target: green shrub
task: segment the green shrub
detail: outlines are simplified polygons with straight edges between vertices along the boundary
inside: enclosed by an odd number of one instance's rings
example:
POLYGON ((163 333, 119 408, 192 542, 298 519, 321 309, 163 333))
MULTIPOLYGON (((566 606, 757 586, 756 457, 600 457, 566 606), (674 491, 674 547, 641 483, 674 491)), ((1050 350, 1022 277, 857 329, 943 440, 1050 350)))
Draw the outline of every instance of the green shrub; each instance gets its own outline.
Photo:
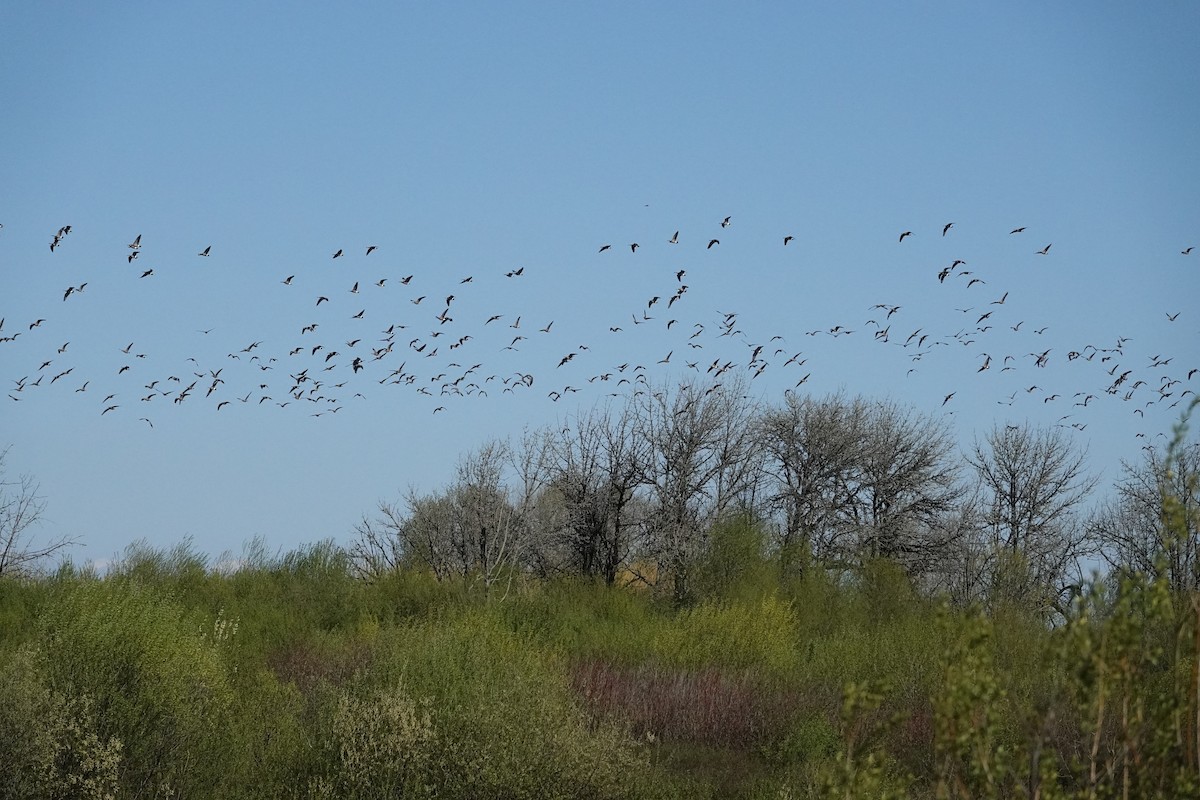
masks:
POLYGON ((70 696, 87 695, 93 699, 101 740, 119 740, 125 750, 119 773, 123 797, 148 797, 170 791, 213 796, 228 776, 219 762, 227 741, 223 734, 235 700, 218 650, 221 645, 211 636, 211 622, 203 627, 168 598, 127 580, 66 586, 47 606, 41 625, 50 687, 70 696))
POLYGON ((331 770, 311 781, 311 792, 315 797, 350 798, 406 797, 414 798, 435 796, 432 780, 435 732, 430 711, 414 700, 401 683, 389 688, 381 687, 361 697, 345 691, 339 692, 325 744, 330 753, 331 770))
POLYGON ((593 725, 571 699, 563 659, 538 649, 532 641, 507 629, 500 620, 481 609, 460 617, 402 627, 381 639, 381 651, 374 677, 375 691, 393 692, 397 680, 429 710, 434 732, 425 782, 438 797, 599 798, 640 796, 634 777, 647 770, 647 761, 628 737, 610 725, 593 725))
POLYGON ((26 646, 0 666, 0 769, 0 800, 53 800, 60 798, 76 800, 106 800, 116 796, 118 771, 121 761, 121 740, 101 734, 91 695, 66 693, 50 688, 46 660, 41 651, 26 646))

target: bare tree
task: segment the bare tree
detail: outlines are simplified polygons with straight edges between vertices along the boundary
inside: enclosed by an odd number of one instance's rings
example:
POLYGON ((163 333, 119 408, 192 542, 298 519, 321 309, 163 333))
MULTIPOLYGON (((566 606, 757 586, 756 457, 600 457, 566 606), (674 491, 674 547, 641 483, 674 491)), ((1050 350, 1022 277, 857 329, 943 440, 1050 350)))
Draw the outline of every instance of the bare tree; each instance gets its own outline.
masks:
POLYGON ((560 567, 572 573, 601 578, 610 585, 616 582, 620 570, 625 566, 633 544, 630 532, 636 528, 630 513, 633 499, 641 478, 647 442, 637 434, 629 405, 617 410, 607 406, 586 413, 553 435, 548 454, 550 490, 544 500, 550 500, 561 509, 552 544, 561 554, 560 567))
POLYGON ((1104 505, 1091 519, 1088 526, 1089 535, 1102 556, 1113 568, 1141 572, 1156 578, 1166 578, 1171 588, 1179 592, 1200 590, 1200 442, 1178 447, 1170 458, 1155 448, 1148 448, 1141 464, 1123 463, 1123 476, 1116 486, 1115 497, 1104 505), (1164 505, 1167 498, 1174 498, 1180 509, 1177 525, 1170 525, 1165 518, 1164 505))
POLYGON ((15 479, 8 478, 6 468, 8 449, 0 450, 0 576, 25 574, 31 571, 41 562, 64 549, 78 544, 78 538, 67 536, 59 537, 40 545, 33 542, 33 529, 40 520, 45 508, 45 501, 39 493, 39 485, 30 475, 23 475, 15 479))
POLYGON ((954 446, 951 434, 942 420, 884 401, 878 401, 870 405, 856 503, 848 507, 856 512, 860 535, 860 555, 873 558, 881 557, 896 561, 913 574, 930 571, 942 560, 957 528, 940 524, 942 519, 953 512, 964 491, 959 482, 958 465, 952 457, 954 446))
POLYGON ((360 571, 369 576, 404 567, 429 570, 439 581, 457 578, 479 583, 489 595, 494 584, 511 576, 523 538, 522 511, 536 490, 537 480, 533 463, 517 464, 524 488, 514 506, 504 479, 513 452, 506 442, 493 441, 459 459, 454 483, 445 491, 424 495, 411 490, 406 498, 408 513, 389 503, 381 503, 376 520, 365 519, 356 526, 358 538, 351 550, 360 571))
POLYGON ((788 392, 782 407, 767 410, 760 418, 761 442, 767 457, 765 469, 776 485, 768 503, 782 516, 779 542, 781 554, 803 565, 810 557, 826 562, 836 559, 844 530, 842 523, 853 500, 853 492, 862 459, 868 405, 860 397, 848 400, 839 394, 819 399, 788 392))
POLYGON ((754 405, 743 395, 744 387, 736 383, 706 385, 690 382, 678 386, 639 392, 634 399, 638 435, 646 441, 648 450, 640 478, 655 511, 649 525, 653 538, 652 548, 661 572, 670 578, 674 600, 681 603, 689 596, 689 568, 703 550, 707 529, 728 511, 751 504, 760 472, 760 453, 755 444, 754 405))
POLYGON ((991 537, 991 548, 995 559, 992 572, 995 592, 1010 599, 1022 598, 1047 608, 1056 607, 1068 575, 1088 549, 1084 529, 1074 514, 1093 489, 1098 479, 1085 470, 1086 452, 1075 447, 1059 430, 1033 429, 1027 424, 995 426, 983 442, 977 440, 967 460, 976 471, 984 494, 986 527, 991 537))
POLYGON ((835 395, 819 399, 788 394, 783 407, 769 411, 762 417, 762 442, 769 456, 767 468, 776 483, 772 503, 783 519, 781 548, 784 554, 798 550, 803 559, 811 555, 826 565, 850 566, 878 557, 893 559, 914 574, 929 572, 945 556, 952 540, 959 535, 959 527, 944 523, 963 494, 949 431, 941 421, 891 403, 835 395))

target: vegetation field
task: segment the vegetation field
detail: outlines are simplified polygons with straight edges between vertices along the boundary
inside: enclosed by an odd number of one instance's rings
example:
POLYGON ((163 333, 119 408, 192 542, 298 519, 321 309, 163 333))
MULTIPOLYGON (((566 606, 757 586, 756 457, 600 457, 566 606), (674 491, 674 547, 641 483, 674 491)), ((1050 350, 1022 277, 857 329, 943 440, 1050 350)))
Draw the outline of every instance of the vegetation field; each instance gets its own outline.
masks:
MULTIPOLYGON (((1015 606, 983 614, 919 595, 902 572, 882 561, 836 580, 816 570, 798 579, 783 578, 766 558, 740 563, 720 589, 680 608, 644 591, 576 580, 514 581, 506 598, 485 597, 463 581, 441 581, 415 570, 365 582, 344 550, 326 542, 275 558, 253 555, 236 572, 219 572, 187 545, 164 551, 137 546, 104 578, 66 566, 50 577, 0 581, 0 796, 7 798, 96 797, 464 797, 1183 797, 1197 794, 1196 606, 1158 584, 1132 579, 1077 600, 1069 618, 1051 627, 1015 606)), ((754 536, 753 526, 732 524, 723 536, 754 536)))
MULTIPOLYGON (((1081 487, 1057 466, 1074 464, 1059 439, 1020 428, 998 432, 974 454, 981 478, 972 489, 921 420, 836 399, 791 408, 793 452, 746 445, 769 454, 722 507, 708 503, 741 463, 729 458, 701 484, 676 478, 724 445, 697 446, 674 411, 670 434, 653 441, 634 425, 607 450, 649 441, 632 472, 570 469, 571 439, 544 440, 536 464, 495 443, 464 460, 457 483, 445 492, 410 498, 407 511, 385 503, 346 546, 328 540, 274 555, 261 539, 215 561, 189 541, 163 549, 138 541, 102 573, 67 562, 46 572, 28 535, 41 503, 28 479, 0 483, 0 798, 1175 798, 1200 796, 1200 596, 1197 566, 1197 455, 1182 424, 1168 450, 1127 471, 1112 500, 1085 517, 1061 513, 1081 487), (861 444, 910 432, 932 455, 906 477, 877 477, 861 460, 879 451, 861 444), (825 485, 807 479, 759 504, 772 464, 816 463, 841 453, 825 485), (500 455, 544 476, 522 496, 501 484, 500 455), (1108 571, 1073 581, 1067 559, 1090 543, 1108 571), (865 408, 853 435, 830 423, 865 408), (985 473, 998 465, 1023 466, 1009 482, 985 473), (646 491, 646 463, 657 464, 662 483, 646 491), (875 510, 865 524, 856 511, 864 501, 875 510)), ((782 421, 777 414, 748 428, 755 437, 782 421)))

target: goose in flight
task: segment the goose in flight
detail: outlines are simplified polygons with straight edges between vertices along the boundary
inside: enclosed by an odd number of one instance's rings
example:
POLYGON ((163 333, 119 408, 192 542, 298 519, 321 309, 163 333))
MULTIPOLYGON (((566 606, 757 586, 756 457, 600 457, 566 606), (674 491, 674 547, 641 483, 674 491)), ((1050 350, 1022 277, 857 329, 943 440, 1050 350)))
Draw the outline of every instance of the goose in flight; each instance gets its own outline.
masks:
POLYGON ((954 226, 955 222, 950 222, 945 224, 943 228, 942 235, 944 237, 950 229, 954 226))
POLYGON ((132 242, 128 246, 131 250, 136 250, 140 249, 141 245, 141 234, 138 234, 132 242))
POLYGON ((342 257, 344 253, 342 249, 339 249, 333 254, 332 258, 337 259, 335 258, 342 257))
POLYGON ((1047 255, 1053 243, 1047 245, 1042 249, 1036 252, 1036 254, 1043 255, 1047 255))
POLYGON ((679 231, 677 230, 668 242, 670 244, 678 244, 679 238, 679 231))
POLYGON ((204 249, 197 254, 202 257, 206 257, 210 256, 211 245, 204 247, 204 249))
POLYGON ((710 240, 706 248, 706 249, 710 249, 715 245, 720 244, 719 240, 714 238, 710 240))
POLYGON ((898 241, 901 242, 907 237, 912 235, 912 230, 906 231, 901 233, 899 237, 898 241))
POLYGON ((730 227, 731 223, 731 216, 726 216, 721 223, 721 228, 726 228, 730 227))
POLYGON ((1014 229, 1010 231, 1010 235, 1024 232, 1027 229, 1023 226, 1014 229))

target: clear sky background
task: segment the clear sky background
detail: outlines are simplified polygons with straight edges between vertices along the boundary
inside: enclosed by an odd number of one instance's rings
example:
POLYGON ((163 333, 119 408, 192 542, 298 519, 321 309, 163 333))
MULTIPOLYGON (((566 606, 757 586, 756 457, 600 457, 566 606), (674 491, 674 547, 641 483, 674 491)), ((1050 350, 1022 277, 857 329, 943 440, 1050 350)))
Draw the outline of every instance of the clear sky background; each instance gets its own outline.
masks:
POLYGON ((140 537, 165 547, 188 537, 214 555, 260 535, 274 548, 351 535, 352 525, 380 501, 448 484, 458 456, 491 438, 562 421, 618 392, 638 364, 655 384, 701 374, 716 360, 747 378, 755 398, 777 404, 787 389, 884 396, 949 418, 965 447, 997 423, 1065 424, 1108 483, 1178 418, 1183 390, 1199 387, 1200 301, 1200 5, 1193 3, 685 3, 14 3, 0 32, 0 340, 0 410, 9 473, 35 475, 48 504, 39 536, 80 536, 76 560, 106 560, 140 537), (323 386, 297 400, 288 393, 302 369, 323 386), (1115 396, 1104 392, 1126 369, 1132 372, 1115 396), (392 326, 393 351, 372 356, 392 326), (72 227, 52 253, 55 232, 72 227))

